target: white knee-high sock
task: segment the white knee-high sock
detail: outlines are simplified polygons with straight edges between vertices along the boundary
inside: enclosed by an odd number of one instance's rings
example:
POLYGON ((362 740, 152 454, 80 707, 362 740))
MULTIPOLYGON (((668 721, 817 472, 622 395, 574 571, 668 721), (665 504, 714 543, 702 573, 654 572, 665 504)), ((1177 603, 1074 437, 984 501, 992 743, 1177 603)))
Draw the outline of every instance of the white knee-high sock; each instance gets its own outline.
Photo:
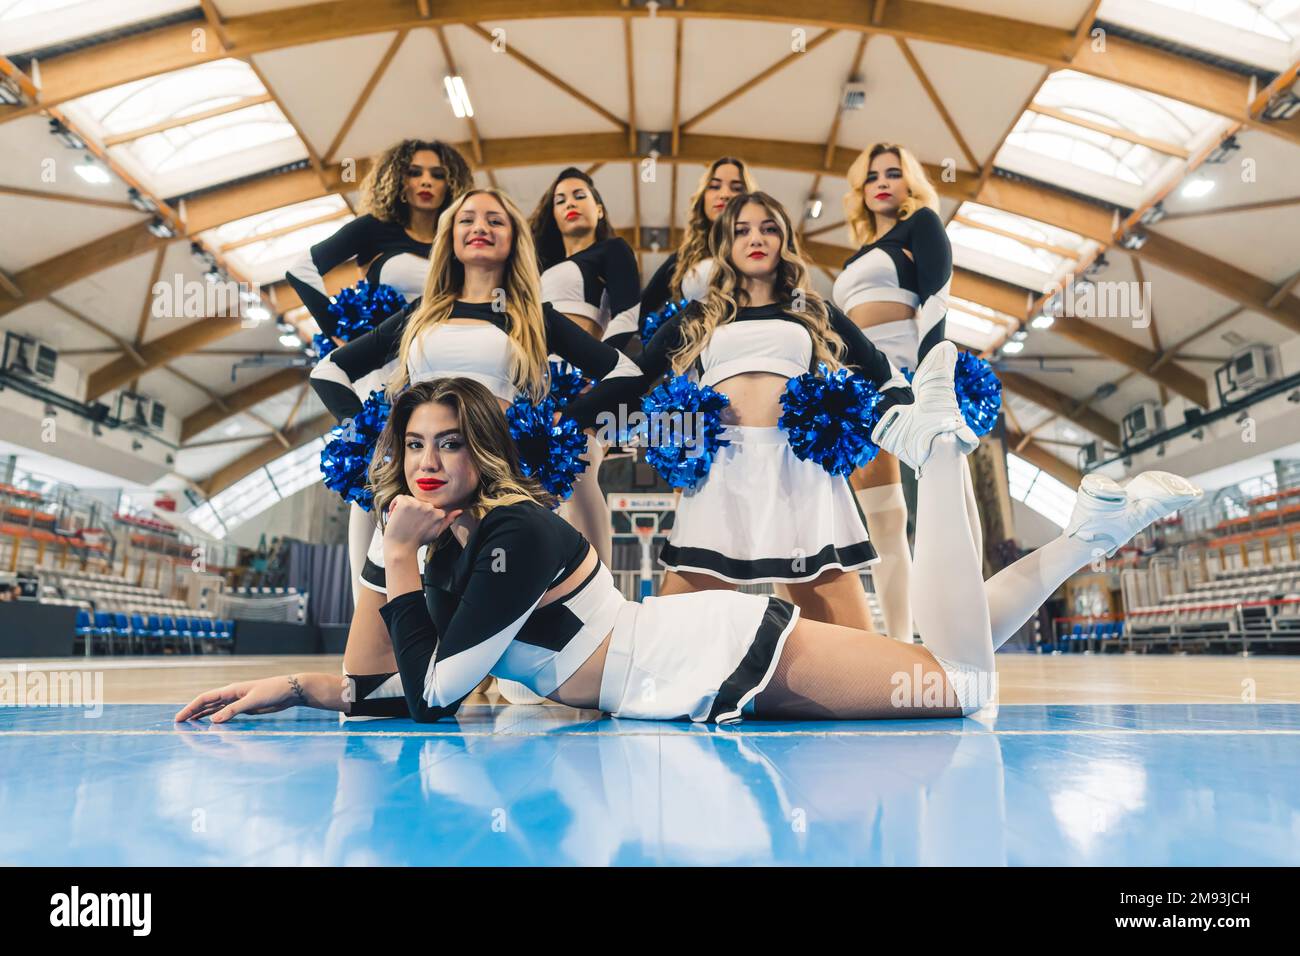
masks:
POLYGON ((966 508, 974 546, 982 561, 984 550, 984 543, 982 531, 982 523, 974 490, 969 458, 964 456, 962 469, 966 508))
POLYGON ((963 488, 964 457, 951 434, 938 437, 918 483, 915 565, 912 586, 914 611, 922 643, 937 656, 985 671, 993 671, 993 646, 980 556, 973 544, 963 488))
POLYGON ((558 512, 563 518, 586 537, 595 548, 602 563, 612 568, 612 531, 610 511, 598 480, 599 467, 603 459, 603 446, 593 438, 589 437, 586 457, 589 463, 588 467, 575 483, 571 497, 563 503, 558 512))
POLYGON ((855 495, 865 517, 871 542, 881 559, 870 568, 877 599, 882 610, 886 634, 891 638, 906 643, 913 643, 913 619, 911 599, 912 557, 907 538, 907 506, 902 484, 896 483, 856 490, 855 495))
POLYGON ((1092 559, 1095 544, 1062 535, 1005 568, 986 582, 993 644, 995 649, 1000 646, 1025 623, 1063 582, 1092 559))
POLYGON ((349 508, 348 531, 348 551, 354 603, 359 595, 360 577, 377 521, 374 511, 367 512, 354 502, 349 508))

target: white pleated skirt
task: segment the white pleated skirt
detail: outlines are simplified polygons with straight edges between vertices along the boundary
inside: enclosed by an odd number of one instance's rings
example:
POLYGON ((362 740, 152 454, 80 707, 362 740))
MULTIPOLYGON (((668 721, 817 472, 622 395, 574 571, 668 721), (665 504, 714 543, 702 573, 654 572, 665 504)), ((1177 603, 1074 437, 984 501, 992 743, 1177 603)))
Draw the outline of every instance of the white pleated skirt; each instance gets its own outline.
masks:
POLYGON ((694 489, 682 492, 670 537, 660 553, 659 562, 670 570, 701 573, 737 584, 813 581, 828 570, 856 570, 880 560, 870 542, 865 522, 847 478, 830 474, 817 464, 797 459, 780 427, 730 426, 724 435, 732 444, 719 450, 704 480, 694 489))
POLYGON ((599 709, 615 717, 726 723, 742 720, 754 697, 769 684, 785 644, 799 617, 798 607, 778 598, 738 592, 712 590, 648 598, 643 603, 629 602, 620 609, 613 628, 602 675, 599 709))

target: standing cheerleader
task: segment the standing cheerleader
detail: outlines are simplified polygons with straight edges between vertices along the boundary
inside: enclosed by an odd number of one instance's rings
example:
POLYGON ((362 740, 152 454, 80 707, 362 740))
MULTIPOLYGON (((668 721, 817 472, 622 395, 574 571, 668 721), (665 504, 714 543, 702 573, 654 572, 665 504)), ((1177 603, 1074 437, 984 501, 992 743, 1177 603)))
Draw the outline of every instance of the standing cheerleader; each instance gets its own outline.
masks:
MULTIPOLYGON (((635 253, 626 241, 614 234, 605 206, 589 175, 571 166, 561 171, 534 210, 530 223, 540 265, 542 299, 593 336, 617 348, 624 348, 635 332, 640 292, 640 280, 635 253)), ((612 565, 612 531, 610 511, 599 484, 599 469, 605 450, 593 437, 588 443, 589 466, 575 483, 572 497, 561 506, 561 513, 593 543, 605 565, 612 565)))
MULTIPOLYGON (((439 215, 473 184, 469 168, 459 152, 446 143, 406 139, 389 148, 372 166, 362 185, 364 213, 315 245, 285 275, 325 335, 334 338, 336 318, 331 312, 324 276, 343 263, 355 260, 371 286, 388 285, 410 300, 421 294, 428 271, 428 259, 439 215)), ((355 600, 362 566, 375 526, 373 516, 354 503, 349 515, 349 560, 355 600)), ((379 368, 355 385, 363 400, 373 388, 384 388, 389 369, 379 368)))
POLYGON ((649 339, 644 330, 647 316, 682 298, 698 301, 707 289, 713 268, 708 242, 709 230, 732 197, 740 194, 757 192, 758 188, 744 161, 733 157, 721 157, 713 162, 703 175, 690 200, 689 219, 680 244, 659 267, 645 287, 640 304, 637 328, 643 339, 649 339))
POLYGON ((760 192, 733 197, 711 229, 709 252, 717 264, 703 300, 664 321, 637 360, 641 376, 628 378, 621 368, 569 405, 568 411, 584 428, 595 425, 598 417, 638 398, 663 372, 690 373, 730 398, 723 417, 731 445, 721 448, 701 484, 682 495, 671 535, 659 559, 668 570, 661 593, 667 594, 766 582, 785 583, 795 603, 812 619, 869 629, 870 614, 858 570, 877 559, 847 483, 812 461, 797 458, 778 422, 789 380, 826 364, 831 371, 841 368, 841 359, 875 383, 883 394, 881 413, 912 399, 906 380, 848 319, 814 291, 786 212, 774 198, 760 192))
MULTIPOLYGON (((938 196, 912 153, 897 145, 878 143, 861 152, 848 171, 850 189, 844 199, 846 222, 861 248, 846 262, 832 289, 834 302, 897 367, 914 370, 932 347, 944 338, 947 301, 952 275, 951 249, 939 212, 938 196)), ((885 452, 849 477, 881 560, 871 571, 888 636, 910 643, 914 637, 909 585, 912 560, 907 537, 908 512, 897 458, 885 452)), ((968 493, 972 525, 979 529, 972 489, 968 493)), ((977 548, 983 552, 982 540, 977 538, 977 548)))
MULTIPOLYGON (((470 377, 486 386, 504 410, 521 392, 536 403, 546 396, 548 387, 547 352, 555 352, 590 376, 602 377, 622 365, 626 375, 637 372, 632 362, 615 349, 592 338, 564 316, 541 302, 535 250, 525 221, 514 203, 496 189, 474 189, 462 195, 441 217, 422 298, 369 333, 331 352, 312 370, 311 381, 322 402, 342 422, 361 411, 355 383, 395 360, 396 365, 388 384, 389 395, 397 395, 407 384, 452 376, 470 377)), ((361 574, 361 588, 344 657, 345 673, 354 676, 362 697, 380 688, 366 676, 393 672, 392 648, 378 613, 385 584, 382 537, 376 528, 361 574)), ((386 716, 382 703, 376 709, 363 706, 353 713, 386 716)))
MULTIPOLYGON (((1171 473, 1145 472, 1123 486, 1099 474, 1085 478, 1064 534, 984 582, 961 498, 961 462, 974 437, 960 416, 953 385, 956 348, 946 341, 931 351, 916 373, 916 404, 897 408, 894 425, 880 440, 918 471, 917 612, 924 645, 904 645, 868 631, 817 622, 778 597, 711 591, 628 602, 582 536, 550 510, 543 490, 520 472, 504 417, 481 384, 460 378, 417 385, 396 400, 371 471, 377 502, 386 513, 384 544, 392 595, 381 611, 396 670, 380 677, 392 703, 418 722, 452 716, 487 673, 517 681, 553 701, 626 718, 726 723, 745 720, 957 718, 996 700, 996 651, 1065 579, 1099 551, 1112 553, 1150 523, 1197 499, 1200 489, 1171 473)), ((237 714, 265 714, 297 705, 357 713, 359 683, 326 674, 294 674, 228 685, 199 695, 174 717, 224 723, 237 714)))

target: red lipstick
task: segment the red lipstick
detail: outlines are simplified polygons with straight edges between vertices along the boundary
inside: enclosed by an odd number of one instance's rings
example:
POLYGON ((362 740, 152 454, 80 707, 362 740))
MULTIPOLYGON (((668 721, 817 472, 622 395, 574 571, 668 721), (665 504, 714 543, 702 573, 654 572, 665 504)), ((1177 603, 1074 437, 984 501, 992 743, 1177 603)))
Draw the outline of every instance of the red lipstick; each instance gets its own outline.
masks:
POLYGON ((416 480, 417 487, 426 492, 436 490, 447 484, 444 480, 432 478, 422 478, 416 480))

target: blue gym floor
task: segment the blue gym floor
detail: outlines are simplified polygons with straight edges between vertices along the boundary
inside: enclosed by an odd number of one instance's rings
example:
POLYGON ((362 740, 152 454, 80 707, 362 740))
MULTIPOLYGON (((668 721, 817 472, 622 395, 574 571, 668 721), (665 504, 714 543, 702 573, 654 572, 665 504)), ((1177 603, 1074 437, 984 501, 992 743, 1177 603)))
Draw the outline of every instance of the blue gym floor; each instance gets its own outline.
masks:
POLYGON ((175 705, 113 704, 96 720, 75 709, 0 709, 0 865, 562 864, 1293 865, 1300 863, 1300 704, 1005 705, 966 720, 783 724, 747 722, 732 728, 608 719, 555 706, 467 706, 457 720, 430 725, 390 720, 339 725, 336 715, 298 710, 214 726, 172 724, 175 705))

